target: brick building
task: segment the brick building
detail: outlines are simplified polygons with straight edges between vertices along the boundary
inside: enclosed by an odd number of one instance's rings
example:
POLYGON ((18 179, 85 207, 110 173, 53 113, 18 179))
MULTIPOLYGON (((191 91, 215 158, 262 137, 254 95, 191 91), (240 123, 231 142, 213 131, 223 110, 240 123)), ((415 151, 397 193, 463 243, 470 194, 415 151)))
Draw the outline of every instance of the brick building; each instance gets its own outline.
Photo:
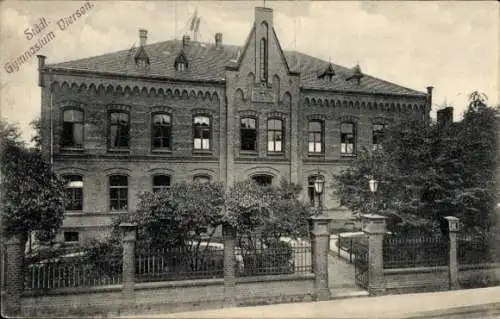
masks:
POLYGON ((45 154, 52 160, 56 172, 68 179, 68 191, 72 197, 60 237, 67 242, 81 241, 101 234, 114 216, 136 208, 138 192, 149 191, 182 181, 221 181, 229 186, 235 181, 253 178, 262 183, 278 183, 281 178, 304 185, 304 199, 311 195, 310 183, 318 173, 327 180, 323 206, 333 214, 340 211, 339 203, 332 194, 332 175, 347 166, 361 148, 375 149, 386 124, 396 117, 414 116, 428 119, 432 101, 432 86, 426 93, 412 90, 362 73, 360 67, 345 68, 299 52, 282 50, 273 26, 273 9, 255 8, 255 21, 243 46, 225 45, 219 32, 210 44, 192 41, 189 36, 176 40, 147 44, 147 30, 139 30, 140 45, 136 48, 84 59, 47 65, 44 56, 39 56, 39 84, 42 88, 42 135, 45 154))

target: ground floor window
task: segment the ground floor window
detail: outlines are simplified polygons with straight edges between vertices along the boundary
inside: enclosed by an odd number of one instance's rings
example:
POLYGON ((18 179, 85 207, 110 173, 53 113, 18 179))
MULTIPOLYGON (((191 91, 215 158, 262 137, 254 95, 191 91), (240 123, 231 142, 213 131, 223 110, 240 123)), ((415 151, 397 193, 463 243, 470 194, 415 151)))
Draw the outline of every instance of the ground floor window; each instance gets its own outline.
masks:
POLYGON ((272 185, 273 177, 273 176, 265 174, 258 174, 260 175, 256 175, 252 176, 252 180, 256 182, 259 185, 264 186, 268 186, 272 185))
POLYGON ((67 231, 69 232, 64 232, 64 241, 67 243, 74 243, 79 242, 79 233, 74 231, 67 231))

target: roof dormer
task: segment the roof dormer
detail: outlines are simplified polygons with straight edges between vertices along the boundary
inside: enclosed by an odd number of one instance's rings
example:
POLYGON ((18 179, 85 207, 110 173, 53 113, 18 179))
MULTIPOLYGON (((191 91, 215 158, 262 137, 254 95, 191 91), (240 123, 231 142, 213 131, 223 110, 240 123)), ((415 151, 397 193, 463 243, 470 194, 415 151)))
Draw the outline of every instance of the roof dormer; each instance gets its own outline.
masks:
POLYGON ((322 79, 330 81, 332 80, 333 76, 335 76, 335 72, 331 63, 330 62, 326 69, 321 72, 320 73, 318 76, 319 79, 322 79))
POLYGON ((136 64, 138 68, 143 68, 147 69, 148 68, 150 64, 150 60, 145 48, 147 41, 147 30, 141 29, 140 28, 139 33, 140 46, 138 49, 134 57, 135 64, 136 64))
POLYGON ((357 65, 353 68, 352 75, 347 78, 346 80, 349 81, 355 79, 358 85, 359 85, 361 80, 364 76, 359 65, 360 64, 355 64, 357 65))
POLYGON ((189 65, 188 60, 183 50, 181 50, 175 59, 174 63, 174 67, 176 71, 183 72, 187 70, 188 66, 189 65))

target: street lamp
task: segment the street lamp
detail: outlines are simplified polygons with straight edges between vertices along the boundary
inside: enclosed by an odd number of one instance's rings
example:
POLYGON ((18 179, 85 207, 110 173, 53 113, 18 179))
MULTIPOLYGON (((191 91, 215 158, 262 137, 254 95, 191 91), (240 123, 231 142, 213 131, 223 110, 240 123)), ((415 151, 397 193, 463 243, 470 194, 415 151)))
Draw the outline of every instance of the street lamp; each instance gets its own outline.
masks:
MULTIPOLYGON (((372 210, 375 210, 375 193, 377 192, 378 186, 379 181, 378 181, 373 178, 371 178, 368 183, 369 183, 369 187, 370 191, 372 194, 372 210)), ((373 211, 372 213, 374 213, 373 211)))
POLYGON ((323 193, 324 189, 324 184, 325 182, 323 178, 318 174, 314 182, 314 188, 317 199, 316 202, 316 207, 319 211, 321 208, 321 194, 323 193))
POLYGON ((373 194, 377 191, 378 187, 378 181, 372 178, 372 179, 369 180, 369 187, 372 194, 373 194))

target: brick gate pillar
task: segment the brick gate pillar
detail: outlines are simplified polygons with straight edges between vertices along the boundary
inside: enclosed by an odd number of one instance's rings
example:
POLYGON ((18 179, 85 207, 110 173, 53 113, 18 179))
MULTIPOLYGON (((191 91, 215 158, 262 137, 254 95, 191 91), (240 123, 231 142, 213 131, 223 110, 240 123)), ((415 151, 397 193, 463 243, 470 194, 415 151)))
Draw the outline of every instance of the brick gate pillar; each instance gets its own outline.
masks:
POLYGON ((7 254, 6 263, 6 273, 5 277, 6 281, 5 286, 6 290, 5 299, 5 314, 8 316, 16 316, 21 314, 21 297, 24 287, 24 274, 23 270, 24 256, 24 249, 25 251, 24 243, 21 235, 14 235, 7 240, 6 245, 7 254))
POLYGON ((135 306, 135 295, 134 288, 135 284, 136 268, 135 270, 136 262, 135 255, 136 233, 136 225, 131 223, 122 223, 118 226, 121 228, 123 236, 122 238, 123 254, 122 279, 122 287, 123 306, 124 310, 132 308, 135 306))
POLYGON ((331 219, 326 216, 316 216, 309 219, 311 239, 312 263, 312 268, 315 274, 315 281, 314 286, 315 288, 316 300, 329 300, 330 296, 328 273, 328 259, 330 248, 330 235, 328 227, 331 219))
POLYGON ((457 248, 457 237, 459 230, 459 218, 452 216, 448 216, 444 218, 448 221, 449 243, 449 259, 448 263, 449 267, 449 274, 450 290, 455 290, 460 288, 458 280, 458 271, 457 248))
POLYGON ((235 263, 235 241, 236 235, 235 231, 233 227, 229 225, 223 225, 224 251, 224 307, 229 308, 237 306, 236 293, 236 286, 235 263))
POLYGON ((368 291, 370 295, 376 295, 381 294, 385 291, 383 257, 383 240, 386 233, 386 217, 375 214, 366 214, 362 216, 362 229, 364 233, 368 235, 369 246, 368 249, 368 291))

